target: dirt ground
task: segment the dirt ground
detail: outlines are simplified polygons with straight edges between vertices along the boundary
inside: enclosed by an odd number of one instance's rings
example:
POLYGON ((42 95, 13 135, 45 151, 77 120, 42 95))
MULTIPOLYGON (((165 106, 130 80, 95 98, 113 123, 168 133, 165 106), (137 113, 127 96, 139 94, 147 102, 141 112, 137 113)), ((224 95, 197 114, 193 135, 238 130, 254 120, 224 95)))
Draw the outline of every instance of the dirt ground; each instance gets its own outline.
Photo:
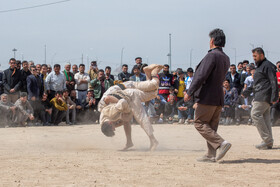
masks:
POLYGON ((0 128, 0 186, 83 186, 190 186, 280 186, 280 127, 272 127, 275 141, 275 148, 271 150, 255 150, 254 145, 261 142, 255 126, 220 126, 219 133, 233 145, 231 149, 220 163, 198 163, 195 158, 202 156, 206 150, 206 144, 204 140, 196 131, 192 125, 154 125, 155 135, 160 143, 158 149, 154 152, 148 152, 149 141, 142 129, 137 124, 132 127, 134 146, 130 151, 125 152, 119 151, 125 145, 125 136, 122 128, 118 128, 115 137, 107 138, 101 133, 99 125, 82 125, 78 126, 40 127, 12 128, 0 128))

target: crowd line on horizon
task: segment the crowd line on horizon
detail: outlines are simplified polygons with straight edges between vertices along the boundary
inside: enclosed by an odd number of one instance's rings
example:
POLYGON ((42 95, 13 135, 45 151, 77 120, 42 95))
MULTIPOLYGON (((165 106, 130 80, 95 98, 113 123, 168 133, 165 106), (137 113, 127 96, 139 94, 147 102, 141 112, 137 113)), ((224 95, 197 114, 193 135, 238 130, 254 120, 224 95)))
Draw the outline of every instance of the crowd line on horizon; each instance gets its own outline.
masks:
MULTIPOLYGON (((64 121, 67 125, 86 123, 98 123, 100 114, 97 109, 97 105, 101 98, 108 88, 116 84, 127 81, 145 81, 146 77, 143 68, 148 64, 142 64, 142 57, 137 57, 130 73, 126 64, 122 65, 122 71, 116 76, 111 75, 111 68, 109 65, 104 69, 98 69, 96 61, 92 61, 87 71, 84 64, 78 65, 67 63, 62 71, 60 64, 56 64, 52 67, 46 64, 36 64, 32 61, 19 61, 13 58, 9 60, 9 68, 0 73, 0 93, 1 97, 0 102, 1 116, 0 126, 3 127, 40 125, 44 125, 48 126, 57 125, 64 121)), ((186 124, 193 123, 194 117, 195 103, 194 98, 185 102, 183 98, 191 84, 195 73, 193 69, 189 67, 185 72, 182 68, 178 68, 173 72, 169 72, 169 66, 165 63, 163 72, 158 74, 160 82, 158 94, 157 98, 150 102, 143 103, 152 123, 173 123, 186 124)), ((252 124, 250 113, 252 106, 254 73, 256 68, 254 63, 245 60, 237 65, 232 64, 224 82, 224 105, 222 113, 222 119, 220 123, 227 125, 234 124, 252 124)), ((271 121, 274 126, 280 115, 280 104, 276 102, 271 108, 271 121)), ((278 83, 280 83, 280 62, 276 62, 278 83)))

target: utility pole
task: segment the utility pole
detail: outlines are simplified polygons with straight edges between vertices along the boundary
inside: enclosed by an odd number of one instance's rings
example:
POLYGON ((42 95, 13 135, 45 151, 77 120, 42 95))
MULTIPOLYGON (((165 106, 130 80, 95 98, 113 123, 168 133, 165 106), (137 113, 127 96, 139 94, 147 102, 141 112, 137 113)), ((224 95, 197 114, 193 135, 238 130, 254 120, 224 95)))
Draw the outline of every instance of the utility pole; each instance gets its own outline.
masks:
POLYGON ((236 61, 237 53, 236 48, 233 48, 233 49, 235 53, 235 64, 236 66, 236 61))
POLYGON ((11 50, 14 52, 14 58, 16 58, 16 53, 17 49, 15 48, 11 50))
POLYGON ((167 54, 168 58, 168 64, 170 68, 170 72, 171 70, 171 55, 172 57, 171 50, 171 34, 169 34, 169 53, 167 54))
POLYGON ((121 68, 123 64, 123 58, 124 46, 121 51, 121 68))
POLYGON ((83 64, 83 55, 82 53, 81 63, 83 64))
POLYGON ((46 65, 47 63, 47 47, 45 43, 44 48, 44 54, 45 56, 44 61, 46 65))
POLYGON ((192 55, 193 49, 191 49, 190 52, 190 67, 192 67, 192 55))

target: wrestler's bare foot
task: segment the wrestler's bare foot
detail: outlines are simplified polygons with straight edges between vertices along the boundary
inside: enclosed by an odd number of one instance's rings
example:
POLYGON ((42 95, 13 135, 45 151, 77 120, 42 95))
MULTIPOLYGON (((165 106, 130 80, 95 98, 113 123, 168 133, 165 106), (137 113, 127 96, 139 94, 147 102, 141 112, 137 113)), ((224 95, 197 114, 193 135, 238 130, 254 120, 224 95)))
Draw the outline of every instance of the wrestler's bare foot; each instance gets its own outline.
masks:
POLYGON ((152 79, 151 74, 152 70, 156 68, 158 65, 156 64, 151 64, 151 65, 144 67, 143 70, 148 80, 151 80, 152 79))
POLYGON ((157 76, 158 73, 162 70, 164 66, 163 65, 159 65, 153 69, 151 73, 152 76, 157 76))
POLYGON ((130 143, 126 144, 126 146, 120 151, 126 151, 130 148, 134 146, 133 143, 130 143))
POLYGON ((150 149, 151 153, 152 152, 156 149, 159 144, 160 143, 156 140, 152 140, 151 142, 150 149))

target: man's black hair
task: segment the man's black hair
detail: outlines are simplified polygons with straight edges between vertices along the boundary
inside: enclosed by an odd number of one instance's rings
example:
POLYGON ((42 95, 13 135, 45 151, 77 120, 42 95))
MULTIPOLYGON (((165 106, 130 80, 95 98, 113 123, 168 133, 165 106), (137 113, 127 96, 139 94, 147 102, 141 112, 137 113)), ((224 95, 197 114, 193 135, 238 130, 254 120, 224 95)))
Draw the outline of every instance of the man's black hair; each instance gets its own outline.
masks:
POLYGON ((134 65, 133 70, 135 69, 139 69, 140 70, 141 69, 141 65, 134 65))
POLYGON ((99 69, 98 72, 99 74, 99 72, 103 72, 104 74, 104 70, 103 69, 99 69))
POLYGON ((194 72, 193 67, 192 69, 191 67, 187 69, 187 72, 193 73, 194 72))
POLYGON ((48 67, 47 64, 42 64, 42 67, 48 67))
POLYGON ((62 95, 64 93, 61 91, 57 91, 56 90, 55 95, 62 95))
POLYGON ((115 135, 115 131, 114 133, 113 128, 109 122, 104 122, 101 127, 101 130, 104 135, 108 137, 113 137, 115 135))
POLYGON ((17 60, 16 63, 17 65, 21 64, 20 65, 22 64, 20 60, 17 60))
POLYGON ((265 55, 264 50, 260 47, 256 47, 258 48, 254 48, 252 51, 252 53, 255 53, 256 51, 256 53, 265 55))
POLYGON ((226 37, 223 31, 223 30, 217 28, 217 29, 212 30, 209 34, 209 36, 212 40, 213 37, 214 41, 214 45, 218 47, 224 47, 226 42, 226 37))
POLYGON ((229 79, 225 79, 224 82, 227 81, 230 85, 230 80, 229 79))
POLYGON ((123 64, 122 67, 128 67, 128 65, 127 64, 123 64))
POLYGON ((241 63, 243 66, 243 62, 239 62, 238 65, 238 67, 241 63))
POLYGON ((54 68, 56 67, 60 67, 58 68, 62 67, 58 64, 56 64, 55 63, 54 68))
POLYGON ((280 62, 279 60, 276 64, 276 65, 280 63, 280 62))
POLYGON ((235 67, 237 66, 234 64, 229 65, 232 67, 234 66, 235 67))
POLYGON ((13 61, 17 61, 16 60, 15 58, 11 58, 9 61, 9 62, 13 61))
POLYGON ((85 67, 85 65, 83 64, 79 64, 79 67, 85 67))
POLYGON ((136 56, 135 61, 138 59, 142 59, 141 60, 143 59, 141 57, 137 57, 136 56))
POLYGON ((168 67, 169 69, 169 65, 168 64, 164 64, 164 67, 168 67))
POLYGON ((247 60, 243 60, 243 63, 245 63, 249 64, 249 61, 247 60))
POLYGON ((106 66, 105 70, 110 69, 111 71, 111 67, 110 66, 106 66))
POLYGON ((20 97, 27 97, 27 92, 20 92, 20 97))

